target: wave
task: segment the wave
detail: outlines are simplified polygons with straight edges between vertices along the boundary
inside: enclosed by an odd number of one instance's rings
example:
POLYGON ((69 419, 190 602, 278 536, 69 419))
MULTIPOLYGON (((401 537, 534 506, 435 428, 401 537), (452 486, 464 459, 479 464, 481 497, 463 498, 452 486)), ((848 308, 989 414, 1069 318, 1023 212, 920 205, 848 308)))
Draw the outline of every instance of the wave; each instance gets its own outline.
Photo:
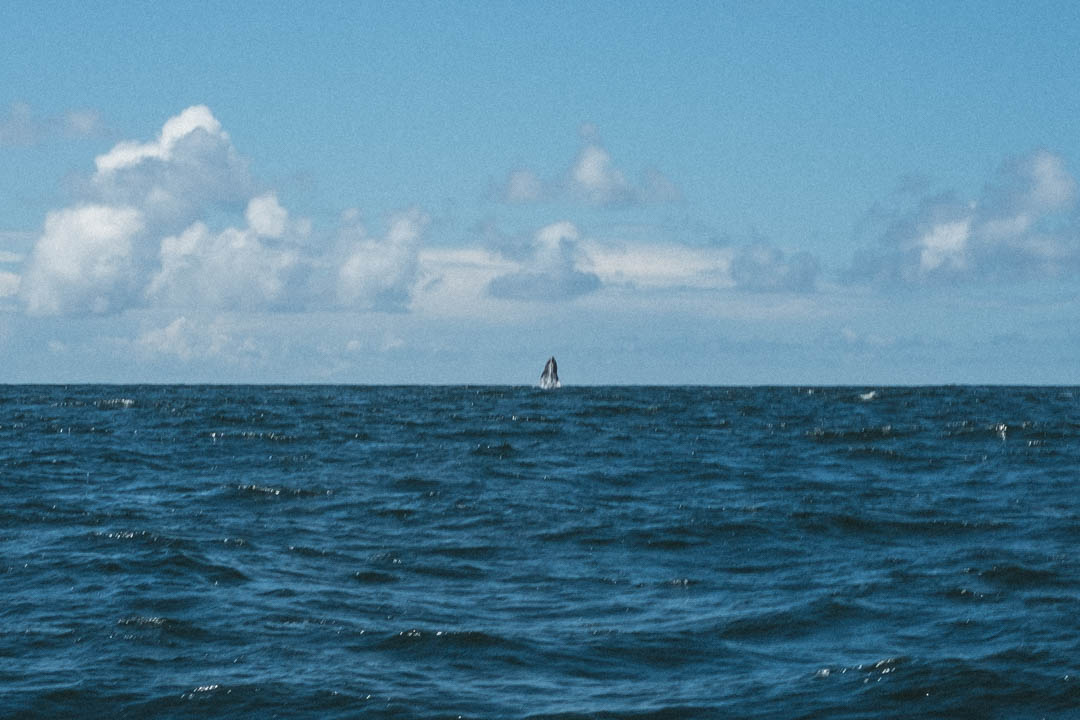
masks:
POLYGON ((850 534, 854 536, 881 536, 887 538, 907 538, 913 536, 943 537, 953 535, 976 535, 990 532, 1007 531, 1014 526, 1009 521, 992 518, 982 518, 971 520, 955 517, 940 517, 910 518, 853 511, 840 511, 826 510, 820 511, 800 510, 792 513, 792 518, 806 533, 831 533, 850 534))
POLYGON ((805 433, 806 437, 816 442, 831 443, 871 442, 881 440, 897 440, 919 435, 924 431, 920 426, 895 426, 891 423, 875 427, 845 428, 834 429, 823 427, 817 427, 805 433))
POLYGON ((1074 472, 1080 465, 1080 410, 1075 389, 1020 388, 681 388, 569 388, 552 395, 526 388, 0 387, 0 582, 5 632, 0 634, 0 716, 263 717, 731 717, 1069 717, 1080 704, 1074 676, 1078 566, 1068 552, 1080 539, 1074 472))
POLYGON ((94 401, 94 406, 100 409, 126 409, 135 407, 136 403, 135 399, 123 397, 112 398, 94 401))
POLYGON ((237 496, 260 498, 258 497, 288 498, 325 497, 333 494, 333 489, 262 485, 252 483, 235 486, 234 491, 237 496))

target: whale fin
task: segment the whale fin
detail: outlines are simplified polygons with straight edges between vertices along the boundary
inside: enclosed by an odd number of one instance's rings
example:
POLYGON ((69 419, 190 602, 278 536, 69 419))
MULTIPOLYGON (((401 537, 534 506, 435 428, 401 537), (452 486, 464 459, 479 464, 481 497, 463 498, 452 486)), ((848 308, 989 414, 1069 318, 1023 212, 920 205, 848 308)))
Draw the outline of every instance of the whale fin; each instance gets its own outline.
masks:
POLYGON ((540 377, 540 387, 543 389, 553 389, 558 388, 562 385, 559 380, 558 373, 557 362, 553 356, 548 359, 545 365, 542 373, 540 377))

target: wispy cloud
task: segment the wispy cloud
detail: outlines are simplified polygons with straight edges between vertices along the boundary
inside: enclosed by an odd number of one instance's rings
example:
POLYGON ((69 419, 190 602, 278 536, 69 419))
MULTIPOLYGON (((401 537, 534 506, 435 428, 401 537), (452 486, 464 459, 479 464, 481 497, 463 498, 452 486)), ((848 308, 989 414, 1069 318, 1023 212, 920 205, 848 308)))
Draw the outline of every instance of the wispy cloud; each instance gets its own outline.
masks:
POLYGON ((21 282, 21 277, 15 273, 4 271, 0 271, 0 298, 7 298, 17 295, 21 282))
POLYGON ((734 252, 731 247, 721 246, 702 247, 667 243, 663 244, 641 242, 589 241, 585 246, 587 259, 586 267, 597 275, 606 286, 619 286, 648 289, 679 289, 720 290, 734 288, 731 270, 734 252))
POLYGON ((806 293, 815 289, 820 267, 816 257, 803 251, 788 256, 780 248, 763 241, 758 241, 738 248, 732 260, 731 269, 732 280, 739 289, 764 292, 791 292, 806 293))
POLYGON ((546 199, 547 188, 544 183, 536 173, 527 168, 517 168, 511 170, 498 194, 502 201, 509 204, 523 204, 534 203, 546 199))
POLYGON ((4 246, 12 246, 19 247, 27 245, 30 240, 26 233, 0 231, 0 302, 0 310, 7 312, 14 309, 13 301, 17 298, 22 280, 21 275, 17 272, 24 260, 24 255, 20 252, 4 249, 4 246))
POLYGON ((496 277, 489 282, 488 292, 495 298, 540 301, 552 301, 565 300, 594 291, 600 286, 600 280, 594 273, 583 271, 577 267, 582 260, 578 245, 581 233, 572 223, 565 221, 546 226, 535 234, 531 254, 517 271, 496 277))
POLYGON ((134 344, 135 350, 145 355, 170 357, 184 362, 209 359, 236 363, 251 359, 260 354, 253 339, 232 329, 222 317, 207 319, 199 317, 192 319, 181 315, 162 327, 151 328, 139 335, 134 344))
POLYGON ((753 242, 735 244, 707 242, 692 245, 665 238, 652 238, 647 228, 608 229, 602 238, 583 233, 574 223, 565 220, 541 228, 526 240, 501 234, 489 226, 482 229, 481 241, 492 250, 472 252, 473 263, 460 271, 488 278, 484 283, 487 297, 503 300, 542 302, 562 301, 609 290, 629 291, 664 292, 803 294, 816 291, 821 266, 815 257, 807 253, 790 253, 757 237, 753 242))
POLYGON ((920 197, 913 207, 878 212, 879 230, 876 245, 858 252, 852 267, 853 280, 889 284, 915 285, 992 279, 1002 281, 1073 274, 1080 268, 1080 227, 1064 214, 1073 206, 1076 194, 1076 182, 1065 166, 1064 159, 1045 150, 1005 162, 977 200, 962 200, 952 193, 920 197))
POLYGON ((644 243, 592 242, 585 245, 590 267, 606 285, 627 285, 632 287, 790 293, 805 293, 815 291, 820 268, 817 258, 807 253, 787 254, 780 248, 760 238, 748 243, 692 245, 673 243, 644 243))
POLYGON ((80 109, 70 110, 58 117, 44 117, 36 114, 29 104, 21 102, 15 102, 0 117, 0 146, 32 146, 40 143, 51 137, 65 136, 70 137, 89 137, 101 134, 104 129, 100 113, 91 109, 80 109))
POLYGON ((104 130, 104 125, 101 115, 97 110, 89 109, 68 110, 63 117, 63 127, 66 134, 73 137, 91 137, 102 134, 104 130))
POLYGON ((509 204, 525 204, 549 201, 564 201, 596 207, 614 207, 677 202, 682 197, 678 187, 657 168, 648 168, 640 182, 632 182, 601 141, 595 127, 587 124, 581 128, 582 144, 576 156, 561 176, 546 181, 530 168, 518 167, 510 171, 497 193, 500 200, 509 204))
POLYGON ((29 105, 25 103, 13 103, 0 119, 0 146, 28 146, 36 144, 46 133, 46 127, 43 121, 35 117, 29 105))

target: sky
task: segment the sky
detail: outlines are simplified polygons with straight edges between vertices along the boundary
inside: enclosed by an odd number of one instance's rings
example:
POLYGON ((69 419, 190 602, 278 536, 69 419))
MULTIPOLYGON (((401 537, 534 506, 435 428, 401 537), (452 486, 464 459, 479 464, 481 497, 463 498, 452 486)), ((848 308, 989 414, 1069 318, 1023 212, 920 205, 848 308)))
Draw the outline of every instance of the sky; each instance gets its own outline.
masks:
POLYGON ((0 7, 0 382, 535 384, 548 355, 558 357, 563 384, 1080 384, 1080 205, 1080 4, 1027 2, 333 3, 58 3, 10 1, 0 7))

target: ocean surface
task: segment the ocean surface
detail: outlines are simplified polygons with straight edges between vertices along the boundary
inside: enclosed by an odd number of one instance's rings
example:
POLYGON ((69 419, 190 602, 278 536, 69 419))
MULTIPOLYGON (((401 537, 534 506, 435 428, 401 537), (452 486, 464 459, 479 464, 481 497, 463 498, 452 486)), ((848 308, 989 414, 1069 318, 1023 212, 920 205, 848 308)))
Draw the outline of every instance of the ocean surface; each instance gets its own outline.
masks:
POLYGON ((1032 387, 823 388, 625 387, 366 387, 6 386, 0 394, 0 717, 571 718, 1080 718, 1080 388, 1032 387))

